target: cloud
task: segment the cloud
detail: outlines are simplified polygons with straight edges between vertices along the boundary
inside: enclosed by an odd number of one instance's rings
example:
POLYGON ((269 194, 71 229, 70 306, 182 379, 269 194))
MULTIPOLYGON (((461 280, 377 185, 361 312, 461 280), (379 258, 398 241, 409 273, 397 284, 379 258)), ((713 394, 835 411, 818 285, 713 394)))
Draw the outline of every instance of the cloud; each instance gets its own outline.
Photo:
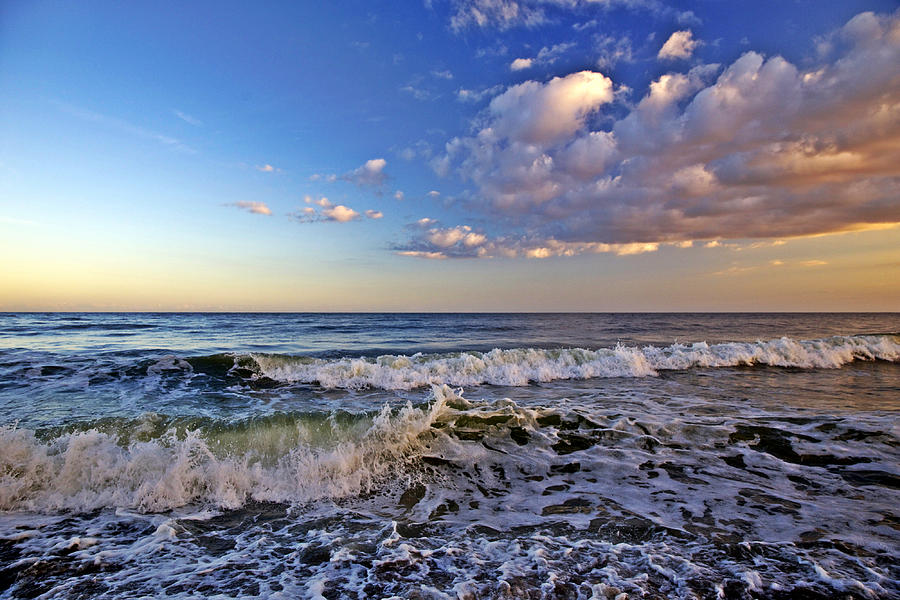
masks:
POLYGON ((610 69, 620 62, 631 62, 633 59, 633 53, 631 39, 626 36, 619 38, 609 35, 598 34, 594 36, 593 43, 594 50, 598 55, 596 63, 598 68, 602 70, 610 69))
MULTIPOLYGON (((475 187, 468 195, 468 208, 505 227, 506 233, 495 240, 497 247, 540 252, 594 251, 595 245, 662 244, 695 241, 784 238, 870 229, 900 222, 900 48, 900 17, 861 13, 827 38, 829 48, 819 63, 801 69, 781 57, 747 52, 729 66, 701 65, 684 72, 665 73, 652 82, 638 103, 619 111, 607 110, 615 100, 613 81, 599 72, 583 71, 543 82, 529 81, 510 87, 491 101, 474 122, 472 135, 450 139, 430 164, 439 173, 454 173, 475 187), (540 243, 552 239, 562 245, 540 243)), ((421 247, 403 249, 429 251, 426 238, 421 247)))
POLYGON ((325 208, 321 211, 328 221, 329 220, 343 223, 349 221, 358 219, 360 215, 358 212, 344 205, 336 205, 336 206, 325 208))
POLYGON ((504 85, 496 85, 494 86, 477 90, 461 88, 457 90, 457 99, 462 102, 478 102, 485 98, 494 96, 504 89, 504 85))
POLYGON ((147 129, 117 117, 102 114, 62 102, 54 101, 53 103, 61 110, 80 119, 98 124, 109 129, 132 136, 156 142, 176 151, 191 154, 197 154, 196 150, 183 143, 179 139, 147 129))
POLYGON ((393 196, 395 200, 402 201, 404 198, 404 192, 400 190, 396 190, 393 196))
POLYGON ((498 41, 494 44, 488 47, 478 48, 475 53, 475 57, 479 59, 487 57, 495 57, 506 56, 508 53, 508 47, 498 41))
POLYGON ((322 180, 327 182, 332 183, 337 180, 337 175, 333 174, 327 174, 315 173, 310 175, 308 179, 313 182, 322 180))
POLYGON ((448 80, 452 80, 454 77, 452 72, 448 70, 431 70, 431 75, 436 78, 448 80))
POLYGON ((458 33, 471 27, 476 27, 484 29, 493 28, 504 30, 516 27, 536 27, 554 21, 553 15, 547 12, 569 11, 579 13, 596 14, 598 5, 604 8, 621 7, 632 10, 648 12, 658 17, 668 16, 680 22, 698 22, 691 11, 684 12, 668 7, 659 0, 450 0, 455 11, 450 17, 450 28, 458 33))
POLYGON ((361 166, 354 170, 341 176, 342 180, 348 181, 360 186, 381 186, 386 180, 387 176, 383 171, 388 162, 382 158, 375 158, 367 161, 361 166))
POLYGON ((402 149, 397 153, 402 160, 411 161, 418 157, 426 159, 431 157, 433 154, 433 149, 430 143, 425 140, 418 140, 413 144, 402 149))
POLYGON ((450 24, 452 29, 457 32, 470 26, 487 27, 491 26, 503 29, 521 25, 534 26, 545 22, 546 18, 542 8, 513 0, 458 0, 456 4, 456 13, 451 17, 450 24))
POLYGON ((440 197, 440 192, 435 190, 431 190, 425 195, 428 197, 432 199, 436 199, 440 197))
POLYGON ((699 45, 699 41, 693 39, 691 30, 675 31, 664 44, 658 52, 658 58, 663 60, 684 59, 690 58, 695 48, 699 45))
MULTIPOLYGON (((360 219, 361 217, 360 213, 344 205, 334 205, 327 198, 323 197, 315 199, 310 196, 305 196, 304 202, 309 205, 289 215, 296 220, 303 223, 310 223, 328 221, 343 223, 360 219), (310 205, 320 206, 319 210, 310 205)), ((381 215, 381 213, 374 211, 366 211, 367 216, 374 219, 381 218, 381 216, 371 216, 374 214, 381 215)))
POLYGON ((177 117, 189 124, 195 126, 202 126, 203 122, 179 110, 176 109, 172 111, 177 117))
POLYGON ((400 88, 400 91, 412 95, 415 99, 424 101, 429 99, 432 97, 432 93, 428 90, 423 88, 418 87, 414 84, 410 83, 400 88))
POLYGON ((517 58, 511 62, 509 67, 511 71, 518 71, 527 69, 532 67, 534 60, 530 58, 517 58))
POLYGON ((576 45, 573 43, 561 43, 553 46, 541 48, 536 57, 532 58, 518 58, 513 61, 509 67, 511 71, 518 71, 530 68, 539 65, 548 65, 553 63, 563 54, 576 45))
POLYGON ((272 214, 271 210, 265 203, 256 201, 239 201, 237 202, 228 204, 228 206, 233 206, 255 214, 267 215, 267 216, 272 214))
POLYGON ((492 100, 489 106, 489 112, 492 118, 489 134, 507 139, 512 142, 520 142, 528 144, 547 144, 571 135, 581 128, 587 115, 602 105, 611 102, 613 98, 612 82, 602 74, 588 71, 584 71, 563 77, 555 77, 546 84, 530 81, 514 86, 492 100))
POLYGON ((561 241, 553 238, 514 238, 508 237, 492 238, 465 225, 444 228, 438 227, 433 219, 421 219, 409 227, 416 232, 408 242, 394 247, 395 252, 400 255, 421 258, 437 259, 454 258, 488 258, 503 257, 510 258, 519 257, 538 259, 594 253, 611 253, 620 256, 634 255, 657 251, 661 244, 655 243, 607 244, 603 243, 577 243, 561 241))
POLYGON ((384 216, 382 212, 380 211, 370 209, 365 211, 365 215, 369 218, 372 219, 380 219, 384 216))
POLYGON ((405 251, 399 250, 395 253, 402 256, 430 259, 446 259, 447 257, 444 253, 436 251, 405 251))
POLYGON ((765 264, 749 265, 745 265, 733 264, 731 267, 711 273, 713 276, 734 276, 773 267, 786 267, 813 268, 828 265, 828 261, 818 260, 806 260, 786 261, 779 259, 772 259, 765 264))
POLYGON ((265 164, 263 165, 259 165, 255 167, 257 171, 268 173, 281 172, 281 169, 275 167, 269 164, 265 164))

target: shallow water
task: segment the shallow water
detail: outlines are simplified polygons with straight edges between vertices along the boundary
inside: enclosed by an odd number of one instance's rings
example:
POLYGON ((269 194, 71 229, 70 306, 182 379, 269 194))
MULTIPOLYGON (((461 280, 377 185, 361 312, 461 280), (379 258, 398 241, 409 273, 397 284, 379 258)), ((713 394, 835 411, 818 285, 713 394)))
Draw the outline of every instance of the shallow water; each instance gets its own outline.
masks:
POLYGON ((696 597, 832 597, 887 598, 900 596, 900 428, 900 315, 162 315, 0 315, 0 484, 0 597, 533 598, 696 597))

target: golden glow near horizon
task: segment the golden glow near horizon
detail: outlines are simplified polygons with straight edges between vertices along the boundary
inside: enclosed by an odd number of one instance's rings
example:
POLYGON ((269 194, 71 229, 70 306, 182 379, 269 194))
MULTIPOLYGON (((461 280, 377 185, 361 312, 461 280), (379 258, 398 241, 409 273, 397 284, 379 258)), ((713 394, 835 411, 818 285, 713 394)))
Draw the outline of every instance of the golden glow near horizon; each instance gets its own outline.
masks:
POLYGON ((207 254, 160 256, 141 252, 109 254, 103 246, 64 247, 38 246, 2 267, 1 311, 415 311, 657 311, 661 310, 894 311, 900 304, 900 229, 882 228, 878 230, 772 241, 704 242, 685 249, 665 245, 655 252, 626 256, 608 254, 568 257, 398 262, 382 255, 359 261, 324 262, 279 260, 280 252, 273 247, 272 255, 241 259, 222 255, 214 248, 207 254), (654 272, 652 280, 642 274, 654 272))

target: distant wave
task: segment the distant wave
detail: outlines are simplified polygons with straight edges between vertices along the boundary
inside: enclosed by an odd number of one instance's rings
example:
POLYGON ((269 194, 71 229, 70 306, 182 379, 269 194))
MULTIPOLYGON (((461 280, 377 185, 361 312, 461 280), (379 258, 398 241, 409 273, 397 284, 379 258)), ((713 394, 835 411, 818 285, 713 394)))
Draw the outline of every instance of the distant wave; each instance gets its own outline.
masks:
POLYGON ((660 371, 760 365, 806 369, 824 368, 834 369, 857 360, 897 362, 900 358, 900 336, 890 335, 840 336, 817 340, 798 341, 786 337, 767 341, 708 344, 704 342, 685 344, 678 343, 665 347, 648 346, 641 348, 621 345, 595 350, 580 348, 558 349, 495 349, 488 352, 466 352, 441 354, 385 355, 373 358, 361 357, 356 358, 326 359, 267 354, 251 354, 235 358, 235 367, 249 369, 258 377, 265 377, 280 382, 317 384, 327 388, 360 389, 369 387, 390 390, 406 390, 432 385, 470 386, 483 384, 521 386, 534 382, 574 379, 657 376, 660 371))

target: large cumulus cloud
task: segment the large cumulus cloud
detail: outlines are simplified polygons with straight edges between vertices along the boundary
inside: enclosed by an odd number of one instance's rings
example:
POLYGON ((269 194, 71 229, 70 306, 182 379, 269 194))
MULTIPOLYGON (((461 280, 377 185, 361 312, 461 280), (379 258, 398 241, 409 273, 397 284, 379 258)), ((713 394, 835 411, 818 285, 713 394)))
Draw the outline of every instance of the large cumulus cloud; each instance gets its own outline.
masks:
MULTIPOLYGON (((496 255, 500 246, 526 255, 530 249, 547 248, 551 254, 636 248, 691 240, 789 237, 842 231, 900 222, 900 17, 862 13, 819 43, 823 54, 815 68, 802 69, 781 57, 748 52, 726 67, 707 65, 663 75, 651 84, 641 101, 622 118, 596 127, 606 106, 614 101, 614 83, 602 73, 585 71, 543 82, 530 81, 511 87, 493 99, 470 136, 452 139, 433 163, 438 172, 454 173, 474 185, 472 208, 515 226, 518 233, 457 249, 456 255, 496 255)), ((447 250, 420 236, 409 247, 416 252, 441 252, 447 250)))

